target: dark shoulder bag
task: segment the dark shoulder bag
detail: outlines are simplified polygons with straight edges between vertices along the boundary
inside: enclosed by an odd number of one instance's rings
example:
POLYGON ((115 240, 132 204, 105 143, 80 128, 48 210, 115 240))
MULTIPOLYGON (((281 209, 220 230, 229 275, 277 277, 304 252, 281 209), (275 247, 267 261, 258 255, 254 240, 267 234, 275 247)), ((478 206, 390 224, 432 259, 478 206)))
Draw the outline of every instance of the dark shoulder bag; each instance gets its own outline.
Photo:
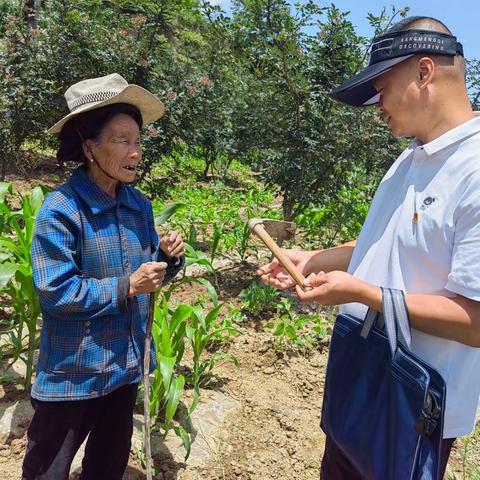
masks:
POLYGON ((414 355, 410 350, 411 337, 407 309, 402 291, 382 288, 383 309, 382 316, 370 309, 364 321, 349 315, 339 315, 336 320, 330 348, 322 412, 321 427, 333 442, 338 446, 365 480, 419 480, 424 478, 441 480, 439 476, 446 390, 445 382, 436 370, 414 355))

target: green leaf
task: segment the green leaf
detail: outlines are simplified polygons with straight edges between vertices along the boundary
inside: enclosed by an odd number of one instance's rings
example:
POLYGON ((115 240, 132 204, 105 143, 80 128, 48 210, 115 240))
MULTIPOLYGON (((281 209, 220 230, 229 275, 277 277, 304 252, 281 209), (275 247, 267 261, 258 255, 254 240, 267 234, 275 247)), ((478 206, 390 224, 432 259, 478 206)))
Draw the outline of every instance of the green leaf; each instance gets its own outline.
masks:
POLYGON ((195 333, 195 329, 189 325, 186 325, 186 332, 187 338, 191 341, 192 341, 195 333))
POLYGON ((184 375, 180 375, 172 381, 168 395, 168 399, 165 411, 165 417, 167 422, 170 423, 173 419, 184 390, 185 380, 184 375))
POLYGON ((207 330, 207 326, 205 316, 205 314, 202 308, 198 305, 197 305, 193 307, 193 314, 200 324, 202 328, 206 333, 207 330))
POLYGON ((11 255, 9 253, 5 252, 0 252, 0 263, 2 263, 11 258, 11 255))
POLYGON ((16 265, 12 263, 2 263, 4 264, 0 264, 0 289, 4 288, 11 280, 14 276, 17 270, 17 265, 16 265))
POLYGON ((278 325, 273 334, 275 335, 273 336, 279 336, 283 334, 285 329, 285 325, 283 322, 278 325))
POLYGON ((194 395, 192 403, 190 409, 190 413, 192 413, 197 407, 199 402, 200 396, 200 389, 199 385, 194 385, 194 395))
POLYGON ((206 267, 209 272, 216 273, 211 262, 207 257, 204 252, 195 249, 189 244, 185 243, 185 265, 186 267, 191 265, 196 264, 206 267))
POLYGON ((159 357, 160 362, 159 363, 159 368, 162 376, 163 384, 165 391, 169 390, 172 378, 173 371, 175 366, 176 356, 170 357, 166 357, 160 354, 159 357))
POLYGON ((173 428, 176 435, 181 438, 183 446, 184 446, 186 452, 185 454, 184 461, 187 461, 191 452, 191 442, 190 437, 187 431, 181 426, 174 426, 173 428))
POLYGON ((10 238, 1 237, 0 240, 0 250, 6 253, 17 256, 19 258, 23 257, 22 256, 22 251, 12 239, 10 238))
POLYGON ((44 192, 42 188, 37 186, 32 191, 29 197, 29 203, 31 207, 32 213, 32 214, 35 218, 38 214, 43 203, 45 199, 45 197, 44 192))
POLYGON ((5 197, 7 194, 11 194, 13 190, 12 188, 12 184, 5 182, 0 182, 0 202, 4 202, 5 201, 5 197))
POLYGON ((297 333, 293 326, 290 325, 285 328, 285 332, 288 337, 292 340, 296 338, 297 338, 297 333))
POLYGON ((178 210, 185 207, 187 205, 183 203, 177 203, 168 206, 164 208, 161 212, 154 216, 154 222, 156 226, 158 226, 164 223, 178 210))
POLYGON ((172 332, 177 330, 179 324, 184 322, 191 316, 193 311, 191 306, 184 304, 180 304, 176 309, 171 318, 170 323, 170 328, 172 332))
POLYGON ((203 285, 207 288, 207 292, 215 307, 218 305, 218 295, 215 288, 212 284, 211 282, 204 278, 196 278, 195 281, 203 285))
POLYGON ((205 322, 207 331, 209 330, 211 325, 213 321, 217 318, 221 308, 222 308, 223 304, 219 304, 221 305, 218 305, 208 313, 205 319, 205 322))

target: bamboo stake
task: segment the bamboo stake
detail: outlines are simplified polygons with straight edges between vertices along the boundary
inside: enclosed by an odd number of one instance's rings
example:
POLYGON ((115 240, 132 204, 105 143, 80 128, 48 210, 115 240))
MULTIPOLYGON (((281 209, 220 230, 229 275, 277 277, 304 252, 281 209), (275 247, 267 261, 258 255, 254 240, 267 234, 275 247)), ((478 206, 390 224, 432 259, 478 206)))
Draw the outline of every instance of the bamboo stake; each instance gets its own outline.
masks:
POLYGON ((150 294, 146 331, 144 357, 143 381, 144 385, 144 437, 145 459, 147 480, 152 480, 152 460, 151 456, 150 427, 150 412, 149 389, 150 352, 151 342, 151 337, 154 313, 155 301, 155 291, 150 294))

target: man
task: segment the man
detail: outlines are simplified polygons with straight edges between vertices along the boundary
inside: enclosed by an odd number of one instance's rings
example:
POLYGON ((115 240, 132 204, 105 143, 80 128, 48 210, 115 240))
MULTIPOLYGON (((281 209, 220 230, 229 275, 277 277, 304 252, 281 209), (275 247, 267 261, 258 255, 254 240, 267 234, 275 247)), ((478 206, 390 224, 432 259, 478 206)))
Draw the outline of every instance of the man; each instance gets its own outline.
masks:
MULTIPOLYGON (((454 439, 472 432, 480 390, 480 233, 480 118, 474 117, 465 86, 465 65, 461 45, 442 22, 428 17, 410 17, 401 21, 374 41, 369 67, 333 91, 333 98, 353 106, 376 105, 395 137, 415 137, 413 141, 390 168, 379 186, 358 240, 332 249, 315 252, 287 251, 289 256, 307 278, 306 283, 314 288, 306 293, 296 286, 299 299, 326 305, 342 305, 341 311, 363 319, 368 307, 381 311, 382 296, 380 286, 404 290, 412 328, 412 351, 437 369, 446 381, 447 391, 442 462, 443 476, 454 439)), ((355 469, 331 439, 327 438, 321 473, 322 479, 349 480, 360 478, 355 469)), ((275 260, 258 271, 263 281, 277 288, 291 288, 295 283, 275 260)))

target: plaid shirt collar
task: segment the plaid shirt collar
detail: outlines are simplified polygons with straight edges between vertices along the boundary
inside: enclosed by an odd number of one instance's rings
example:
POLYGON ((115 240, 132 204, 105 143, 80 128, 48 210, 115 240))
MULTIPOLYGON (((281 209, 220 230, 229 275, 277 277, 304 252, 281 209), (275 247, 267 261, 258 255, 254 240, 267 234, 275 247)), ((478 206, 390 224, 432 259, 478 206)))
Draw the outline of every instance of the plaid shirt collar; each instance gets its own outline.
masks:
POLYGON ((143 209, 138 200, 132 193, 129 186, 122 183, 119 184, 116 198, 111 197, 94 183, 87 174, 84 166, 79 166, 73 173, 69 183, 78 195, 88 206, 94 215, 99 214, 120 205, 130 209, 142 212, 143 209))

